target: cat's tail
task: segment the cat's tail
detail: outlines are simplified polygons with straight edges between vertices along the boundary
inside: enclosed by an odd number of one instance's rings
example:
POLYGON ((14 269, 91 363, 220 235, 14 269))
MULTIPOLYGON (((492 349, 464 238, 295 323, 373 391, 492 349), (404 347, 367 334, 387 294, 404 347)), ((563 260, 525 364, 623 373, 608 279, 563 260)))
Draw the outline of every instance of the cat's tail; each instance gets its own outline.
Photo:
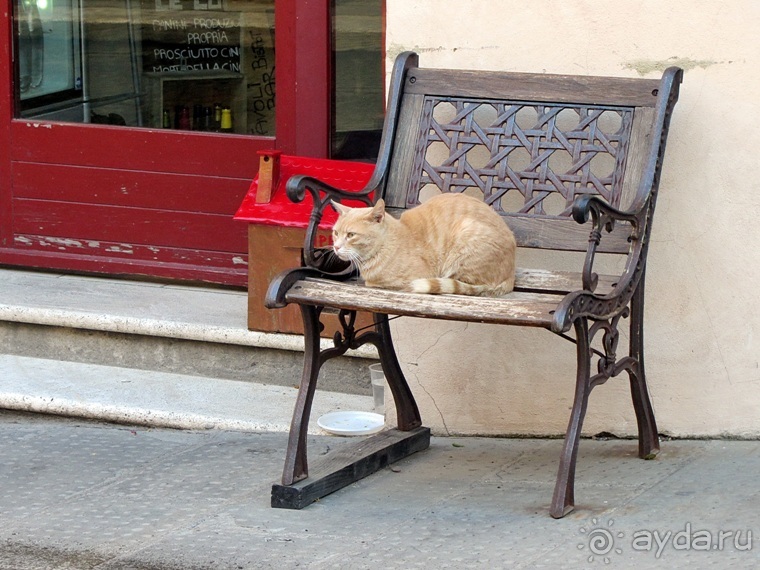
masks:
POLYGON ((514 278, 504 282, 495 287, 492 285, 476 285, 450 278, 423 278, 413 280, 410 285, 411 292, 427 294, 454 294, 478 296, 489 295, 498 296, 503 295, 512 291, 514 284, 514 278))

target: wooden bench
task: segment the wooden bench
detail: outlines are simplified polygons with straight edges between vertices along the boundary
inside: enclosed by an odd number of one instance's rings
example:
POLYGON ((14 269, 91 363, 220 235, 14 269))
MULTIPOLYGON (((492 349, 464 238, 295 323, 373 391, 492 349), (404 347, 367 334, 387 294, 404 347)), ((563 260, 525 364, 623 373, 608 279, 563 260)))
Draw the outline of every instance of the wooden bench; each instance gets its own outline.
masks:
POLYGON ((428 69, 418 67, 418 55, 409 52, 399 55, 393 69, 381 149, 373 176, 363 191, 351 194, 306 176, 293 176, 286 185, 289 198, 298 203, 309 194, 315 206, 304 246, 305 266, 283 273, 270 284, 266 304, 271 308, 299 304, 305 329, 305 365, 291 428, 282 483, 273 486, 272 506, 296 509, 429 445, 430 431, 422 426, 419 412, 394 351, 387 315, 399 315, 544 328, 575 343, 577 352, 576 390, 550 512, 556 519, 573 510, 575 467, 582 425, 591 389, 624 371, 628 373, 639 434, 639 457, 650 459, 659 451, 658 434, 645 380, 643 345, 644 276, 652 222, 670 118, 678 95, 683 70, 667 69, 660 80, 428 69), (397 214, 439 192, 465 192, 481 197, 503 216, 515 234, 520 247, 587 254, 577 273, 517 269, 515 292, 499 298, 424 295, 367 288, 328 251, 313 248, 317 224, 330 199, 360 201, 368 205, 382 195, 390 212, 397 214), (398 427, 360 441, 352 450, 327 459, 309 473, 306 447, 307 425, 320 367, 324 362, 364 343, 375 343, 396 406, 398 427), (319 350, 320 314, 338 311, 343 330, 334 337, 334 348, 319 350), (598 253, 625 255, 621 274, 607 277, 595 272, 595 258, 598 253), (353 323, 356 310, 374 313, 374 329, 358 331, 353 323), (630 346, 624 357, 617 354, 619 330, 627 322, 630 346))

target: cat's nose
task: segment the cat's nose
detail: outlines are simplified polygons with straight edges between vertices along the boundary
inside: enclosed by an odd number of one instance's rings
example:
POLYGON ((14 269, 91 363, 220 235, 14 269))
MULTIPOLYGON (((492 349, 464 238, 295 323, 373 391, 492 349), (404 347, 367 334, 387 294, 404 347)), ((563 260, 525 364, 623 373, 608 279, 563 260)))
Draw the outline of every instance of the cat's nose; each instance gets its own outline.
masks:
POLYGON ((334 252, 338 258, 342 259, 346 259, 342 249, 339 245, 334 244, 333 247, 334 252))

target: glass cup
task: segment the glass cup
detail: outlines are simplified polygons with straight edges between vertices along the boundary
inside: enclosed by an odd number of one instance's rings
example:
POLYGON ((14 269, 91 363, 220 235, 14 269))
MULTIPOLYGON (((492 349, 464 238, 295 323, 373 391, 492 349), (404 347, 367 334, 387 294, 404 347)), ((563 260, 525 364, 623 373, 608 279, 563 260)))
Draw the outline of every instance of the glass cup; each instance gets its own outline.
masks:
POLYGON ((384 410, 385 406, 384 402, 385 384, 385 376, 381 364, 376 363, 369 366, 374 403, 374 408, 376 413, 384 414, 384 410))

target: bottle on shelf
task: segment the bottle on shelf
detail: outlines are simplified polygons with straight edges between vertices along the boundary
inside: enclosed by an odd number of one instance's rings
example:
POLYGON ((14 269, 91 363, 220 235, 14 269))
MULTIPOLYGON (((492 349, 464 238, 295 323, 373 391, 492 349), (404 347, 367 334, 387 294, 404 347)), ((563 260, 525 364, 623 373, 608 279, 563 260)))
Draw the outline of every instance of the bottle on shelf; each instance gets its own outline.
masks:
POLYGON ((213 110, 210 106, 203 106, 203 114, 202 125, 201 130, 210 132, 214 131, 213 110))
POLYGON ((203 130, 203 106, 200 104, 195 104, 193 108, 193 112, 192 129, 195 130, 203 130))
POLYGON ((187 106, 182 106, 180 109, 178 123, 178 129, 187 130, 191 130, 192 125, 191 122, 190 111, 187 106))
POLYGON ((181 118, 183 105, 178 103, 174 105, 174 110, 173 129, 180 129, 180 120, 181 118))
POLYGON ((233 131, 232 113, 230 107, 224 106, 221 111, 221 115, 220 132, 227 133, 232 133, 233 131))
POLYGON ((163 111, 162 120, 162 128, 167 129, 168 129, 172 128, 172 124, 170 116, 170 113, 168 109, 164 109, 163 111))
POLYGON ((218 103, 214 103, 214 126, 213 130, 217 132, 221 129, 221 122, 222 106, 218 103))

